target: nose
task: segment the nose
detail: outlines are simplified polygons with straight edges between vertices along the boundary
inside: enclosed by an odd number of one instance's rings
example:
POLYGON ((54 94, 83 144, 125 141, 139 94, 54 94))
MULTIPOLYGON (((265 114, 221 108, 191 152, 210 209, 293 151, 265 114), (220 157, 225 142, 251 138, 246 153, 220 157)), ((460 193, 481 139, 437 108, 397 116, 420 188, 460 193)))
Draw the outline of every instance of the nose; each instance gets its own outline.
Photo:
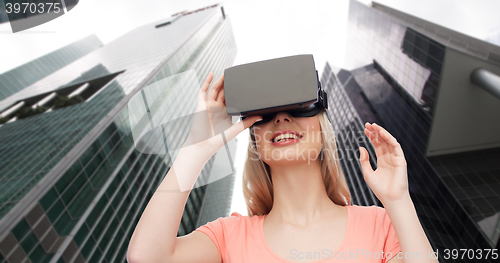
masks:
POLYGON ((276 114, 274 122, 276 123, 274 124, 289 122, 293 121, 292 120, 291 116, 286 112, 280 112, 276 114))

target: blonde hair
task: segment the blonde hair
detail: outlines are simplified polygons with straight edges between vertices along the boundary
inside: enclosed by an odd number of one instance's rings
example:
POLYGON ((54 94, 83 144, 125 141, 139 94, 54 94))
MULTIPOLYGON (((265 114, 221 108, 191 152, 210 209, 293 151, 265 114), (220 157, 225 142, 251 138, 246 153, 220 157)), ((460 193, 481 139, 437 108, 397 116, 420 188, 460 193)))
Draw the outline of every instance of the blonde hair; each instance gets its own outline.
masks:
MULTIPOLYGON (((243 175, 243 193, 247 206, 248 216, 259 215, 264 215, 269 213, 272 207, 274 198, 273 191, 272 178, 270 175, 270 167, 259 158, 255 140, 254 127, 250 127, 250 137, 246 160, 243 175)), ((350 205, 351 201, 350 193, 346 183, 345 177, 341 170, 339 161, 334 133, 325 111, 321 110, 318 114, 321 130, 321 136, 323 144, 323 157, 321 160, 321 171, 326 193, 333 202, 341 206, 350 205)))

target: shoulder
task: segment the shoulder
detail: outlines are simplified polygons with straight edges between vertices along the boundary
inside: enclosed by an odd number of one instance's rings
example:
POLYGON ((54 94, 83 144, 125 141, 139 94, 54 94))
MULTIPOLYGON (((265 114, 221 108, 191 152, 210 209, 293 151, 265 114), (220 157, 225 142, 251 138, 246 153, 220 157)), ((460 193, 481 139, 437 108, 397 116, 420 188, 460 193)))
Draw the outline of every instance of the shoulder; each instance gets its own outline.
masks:
POLYGON ((385 214, 385 209, 381 207, 375 205, 367 206, 350 205, 349 207, 351 211, 352 211, 356 214, 360 214, 366 216, 368 216, 377 217, 382 215, 385 214))
POLYGON ((354 218, 358 219, 364 223, 372 223, 376 225, 381 225, 379 224, 387 225, 391 222, 386 212, 385 208, 374 205, 368 206, 364 206, 352 205, 348 207, 351 209, 349 210, 353 212, 354 218))
POLYGON ((261 216, 253 215, 255 216, 244 216, 237 212, 233 212, 230 216, 225 218, 226 222, 230 224, 236 225, 242 227, 248 227, 257 225, 261 216))
POLYGON ((225 231, 226 235, 230 235, 236 229, 241 228, 245 228, 245 226, 256 224, 257 220, 257 216, 244 216, 237 212, 234 212, 229 215, 231 216, 224 217, 220 217, 211 222, 210 222, 205 225, 211 228, 215 228, 225 231))
POLYGON ((234 212, 230 214, 230 216, 223 218, 225 224, 229 226, 230 225, 238 226, 246 223, 250 218, 249 216, 244 216, 237 212, 234 212))
POLYGON ((220 217, 216 219, 211 222, 207 223, 208 224, 215 223, 224 227, 235 225, 236 225, 242 222, 243 216, 237 212, 233 212, 230 216, 222 217, 220 217))
POLYGON ((212 221, 198 227, 195 231, 200 231, 207 235, 214 242, 217 247, 222 258, 222 261, 225 262, 225 258, 229 255, 225 254, 230 250, 235 248, 243 251, 241 247, 243 243, 242 244, 241 240, 247 237, 245 235, 246 233, 247 225, 252 223, 251 218, 252 217, 244 216, 236 212, 232 212, 230 216, 224 217, 220 217, 212 221))
POLYGON ((248 216, 244 216, 237 212, 233 212, 227 217, 221 219, 228 223, 233 223, 240 224, 247 223, 257 218, 256 217, 255 215, 254 217, 248 216))

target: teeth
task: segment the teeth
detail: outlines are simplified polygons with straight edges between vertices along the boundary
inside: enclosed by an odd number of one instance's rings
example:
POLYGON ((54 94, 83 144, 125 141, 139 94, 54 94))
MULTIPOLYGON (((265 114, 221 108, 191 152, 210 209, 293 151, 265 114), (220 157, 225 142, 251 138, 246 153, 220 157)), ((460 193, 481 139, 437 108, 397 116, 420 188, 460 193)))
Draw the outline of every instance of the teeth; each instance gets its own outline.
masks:
POLYGON ((275 137, 273 141, 276 142, 282 141, 288 139, 299 139, 299 136, 295 134, 290 134, 286 133, 288 134, 282 134, 275 137))

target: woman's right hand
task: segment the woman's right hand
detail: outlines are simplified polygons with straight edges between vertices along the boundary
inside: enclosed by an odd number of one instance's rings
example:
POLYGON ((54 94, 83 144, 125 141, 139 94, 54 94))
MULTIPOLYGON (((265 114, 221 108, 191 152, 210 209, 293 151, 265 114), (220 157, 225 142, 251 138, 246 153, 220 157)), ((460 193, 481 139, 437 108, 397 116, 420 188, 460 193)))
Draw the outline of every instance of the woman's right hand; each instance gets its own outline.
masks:
POLYGON ((207 91, 215 75, 211 71, 206 78, 199 91, 198 96, 197 106, 190 132, 187 139, 182 147, 193 146, 207 156, 204 157, 209 158, 214 154, 228 142, 234 138, 240 133, 261 119, 259 115, 249 117, 234 124, 231 121, 231 117, 227 114, 225 101, 224 88, 224 73, 215 81, 207 94, 207 91))

